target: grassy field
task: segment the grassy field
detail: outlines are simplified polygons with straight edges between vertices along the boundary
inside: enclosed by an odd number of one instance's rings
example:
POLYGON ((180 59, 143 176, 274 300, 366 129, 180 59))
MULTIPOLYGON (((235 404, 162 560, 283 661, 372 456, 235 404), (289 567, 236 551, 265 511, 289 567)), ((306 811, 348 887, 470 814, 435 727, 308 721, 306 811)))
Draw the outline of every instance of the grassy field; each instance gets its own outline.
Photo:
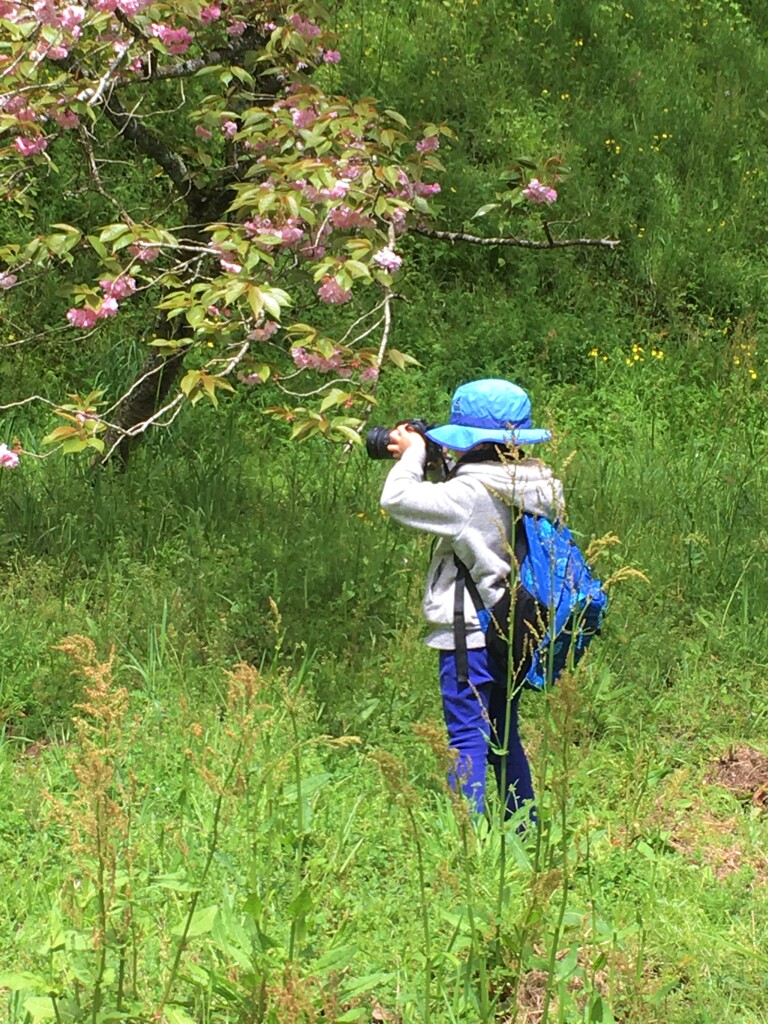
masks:
MULTIPOLYGON (((315 443, 293 446, 260 414, 270 395, 253 389, 215 410, 199 408, 137 450, 125 474, 95 474, 77 462, 28 460, 0 477, 0 781, 0 1020, 261 1024, 378 1021, 437 1024, 592 1022, 631 1024, 761 1024, 768 1019, 768 883, 765 564, 768 547, 764 215, 766 20, 758 5, 703 2, 636 3, 366 2, 336 6, 344 89, 377 94, 410 117, 447 121, 458 135, 444 157, 441 227, 480 230, 471 214, 494 196, 498 175, 519 155, 561 153, 571 169, 562 186, 562 232, 619 236, 619 251, 522 255, 404 238, 405 265, 392 342, 420 359, 421 368, 382 379, 375 423, 416 416, 443 421, 454 386, 475 376, 508 376, 532 391, 535 420, 555 432, 543 454, 565 478, 570 525, 580 542, 615 534, 596 563, 602 577, 618 576, 606 629, 577 673, 546 697, 525 696, 521 719, 539 796, 539 828, 520 837, 515 822, 473 821, 445 784, 445 751, 433 653, 423 647, 419 608, 429 543, 382 517, 377 500, 387 466, 315 443)), ((79 357, 54 351, 18 365, 4 353, 4 395, 40 376, 40 387, 61 387, 79 357)), ((31 450, 45 428, 24 413, 5 418, 3 438, 17 434, 31 450)))

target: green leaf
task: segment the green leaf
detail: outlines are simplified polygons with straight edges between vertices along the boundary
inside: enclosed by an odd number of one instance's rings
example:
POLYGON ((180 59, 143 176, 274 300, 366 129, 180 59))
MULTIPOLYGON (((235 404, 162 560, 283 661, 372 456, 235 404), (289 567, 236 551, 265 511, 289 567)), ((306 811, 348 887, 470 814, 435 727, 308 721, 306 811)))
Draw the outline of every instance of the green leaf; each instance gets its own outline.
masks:
POLYGON ((50 983, 41 977, 30 972, 21 971, 19 972, 8 972, 0 974, 0 988, 8 989, 12 991, 33 990, 39 992, 48 992, 51 987, 50 983))
POLYGON ((343 265, 345 271, 346 271, 354 278, 362 277, 368 279, 370 278, 370 269, 363 263, 354 259, 347 259, 343 265))
POLYGON ((194 1018, 190 1016, 187 1012, 179 1007, 166 1007, 164 1013, 165 1017, 169 1024, 197 1024, 194 1018))
POLYGON ((177 892, 196 892, 200 890, 198 885, 183 878, 179 873, 172 874, 160 875, 152 879, 151 885, 177 892))
POLYGON ((23 1004, 24 1008, 34 1022, 42 1020, 47 1020, 56 1019, 56 1013, 53 1001, 50 997, 44 996, 33 996, 25 1000, 23 1004))
POLYGON ((320 429, 320 425, 317 420, 305 420, 300 422, 295 423, 291 435, 291 440, 303 440, 317 433, 320 429))
POLYGON ((404 116, 395 110, 389 109, 385 109, 384 113, 389 117, 407 129, 409 126, 404 116))
POLYGON ((420 365, 418 361, 413 357, 394 348, 390 348, 387 353, 389 358, 399 369, 404 370, 408 365, 415 366, 420 365))
POLYGON ((101 242, 111 242, 125 234, 130 232, 130 228, 123 223, 107 225, 101 232, 99 238, 101 242))
POLYGON ((332 407, 340 405, 350 397, 349 393, 337 388, 332 388, 324 398, 320 406, 320 411, 323 412, 332 407))
POLYGON ((62 445, 62 451, 66 454, 79 453, 89 446, 90 439, 84 438, 72 438, 72 439, 64 441, 62 445))
MULTIPOLYGON (((186 933, 187 938, 192 938, 201 936, 210 932, 212 928, 219 909, 217 904, 194 912, 189 928, 186 933)), ((186 919, 175 927, 171 933, 176 937, 181 937, 184 933, 186 919)))
POLYGON ((264 299, 263 294, 257 286, 253 285, 248 287, 247 294, 248 301, 254 316, 254 317, 258 318, 264 305, 264 299))
POLYGON ((180 383, 180 387, 183 394, 188 397, 191 393, 198 385, 200 381, 201 375, 200 371, 196 370, 189 370, 182 379, 180 383))
POLYGON ((93 235, 89 235, 88 240, 92 247, 103 260, 107 260, 109 257, 107 250, 98 237, 93 235))
POLYGON ((353 1022, 370 1019, 370 1010, 365 1007, 358 1006, 346 1011, 335 1018, 336 1024, 353 1024, 353 1022))
POLYGON ((489 203, 484 205, 476 211, 473 215, 473 219, 485 216, 490 212, 496 209, 498 209, 500 204, 496 203, 489 203))
POLYGON ((267 311, 275 320, 279 320, 281 315, 281 305, 276 296, 269 292, 262 292, 262 296, 263 306, 267 311))
POLYGON ((43 438, 42 444, 53 444, 61 442, 80 434, 79 429, 73 426, 61 425, 56 428, 43 438))
POLYGON ((352 979, 348 984, 343 986, 342 993, 343 1000, 348 1000, 363 995, 373 989, 388 984, 391 980, 395 978, 395 974, 390 972, 380 972, 352 979))
MULTIPOLYGON (((190 326, 196 329, 203 323, 207 315, 207 310, 202 306, 196 305, 189 308, 186 312, 186 319, 190 326)), ((178 342, 174 342, 174 347, 178 347, 178 342)), ((160 342, 152 342, 153 345, 160 342)))

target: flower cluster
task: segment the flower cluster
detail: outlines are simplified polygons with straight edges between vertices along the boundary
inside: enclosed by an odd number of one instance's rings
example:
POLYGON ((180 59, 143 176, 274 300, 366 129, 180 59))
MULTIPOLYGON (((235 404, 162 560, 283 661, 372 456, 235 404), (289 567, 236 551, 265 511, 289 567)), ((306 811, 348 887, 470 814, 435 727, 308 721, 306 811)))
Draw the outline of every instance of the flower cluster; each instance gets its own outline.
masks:
POLYGON ((321 34, 321 28, 298 14, 294 14, 289 18, 289 22, 297 33, 307 39, 313 38, 321 34))
POLYGON ((433 152, 439 149, 440 144, 438 136, 434 135, 434 136, 425 137, 416 144, 416 150, 421 153, 433 152))
POLYGON ((390 197, 396 197, 411 200, 416 197, 424 198, 428 198, 433 195, 440 193, 442 187, 437 183, 426 183, 419 181, 411 181, 402 169, 398 173, 398 179, 399 189, 390 193, 390 197))
POLYGON ((279 238, 282 248, 290 248, 298 244, 304 237, 304 228, 300 220, 290 216, 280 225, 274 224, 270 218, 257 216, 244 222, 243 226, 249 238, 279 238))
POLYGON ((535 204, 545 204, 550 205, 556 201, 557 197, 557 193, 555 189, 547 186, 540 182, 537 178, 533 178, 529 182, 522 194, 531 202, 535 204))
POLYGON ((222 12, 218 4, 212 4, 202 8, 199 13, 199 17, 202 24, 207 25, 221 18, 222 12))
POLYGON ((342 350, 336 347, 330 357, 326 358, 317 353, 309 353, 302 346, 291 349, 291 356, 298 369, 313 369, 322 373, 337 372, 342 376, 350 376, 352 372, 350 368, 344 366, 342 350))
POLYGON ((186 28, 173 28, 167 24, 157 23, 152 23, 149 29, 150 35, 160 40, 166 48, 169 54, 178 55, 186 53, 194 38, 193 34, 186 28))
POLYGON ((141 262, 149 263, 157 259, 160 253, 160 249, 148 242, 139 241, 129 246, 128 251, 131 256, 141 262))
POLYGON ((5 468, 16 468, 19 463, 19 456, 17 451, 9 449, 7 445, 4 443, 0 445, 0 467, 5 468))
POLYGON ((133 294, 136 289, 136 279, 123 275, 113 279, 104 279, 99 282, 103 292, 104 296, 98 307, 85 306, 81 308, 74 307, 69 309, 66 315, 67 320, 72 326, 85 329, 93 328, 98 320, 115 317, 119 308, 119 300, 126 298, 133 294))
POLYGON ((277 322, 269 320, 264 323, 263 326, 253 329, 248 335, 249 340, 260 341, 268 340, 271 337, 279 330, 280 326, 277 322))
POLYGON ((376 264, 388 272, 396 272, 402 265, 402 257, 395 253, 393 249, 389 247, 385 247, 374 254, 373 259, 376 264))
POLYGON ((344 177, 335 181, 332 186, 323 188, 316 188, 311 185, 306 185, 304 189, 304 194, 310 201, 315 202, 332 199, 340 199, 345 197, 349 191, 350 187, 350 181, 344 177))
POLYGON ((351 289, 345 289, 338 283, 334 277, 330 275, 326 275, 323 279, 317 293, 319 298, 323 301, 330 304, 342 304, 347 302, 351 296, 351 289))
POLYGON ((354 210, 344 204, 342 204, 330 211, 328 216, 331 223, 335 228, 342 229, 366 228, 375 227, 375 222, 371 217, 356 210, 354 210))
POLYGON ((29 156, 36 155, 43 152, 47 147, 47 140, 45 136, 41 135, 30 137, 19 135, 14 140, 14 145, 18 152, 23 156, 29 156))

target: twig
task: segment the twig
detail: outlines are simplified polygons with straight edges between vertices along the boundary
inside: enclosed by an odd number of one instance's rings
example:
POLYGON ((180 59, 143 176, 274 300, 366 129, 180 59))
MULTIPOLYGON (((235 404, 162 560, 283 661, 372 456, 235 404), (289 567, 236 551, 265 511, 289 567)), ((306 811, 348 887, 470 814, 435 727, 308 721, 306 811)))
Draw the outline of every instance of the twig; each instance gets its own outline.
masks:
POLYGON ((114 75, 125 61, 129 51, 129 47, 127 45, 109 65, 106 71, 99 81, 95 90, 87 102, 87 106, 94 107, 101 99, 107 86, 114 75))
POLYGON ((4 405, 0 405, 0 411, 6 411, 10 409, 17 408, 36 401, 50 406, 54 408, 58 408, 58 404, 42 396, 37 395, 33 395, 26 398, 4 405))
POLYGON ((620 240, 611 238, 599 238, 553 239, 547 227, 544 232, 549 236, 546 241, 526 239, 521 239, 514 237, 484 237, 461 232, 440 231, 423 227, 416 227, 411 229, 417 234, 427 237, 452 242, 466 242, 472 244, 491 246, 507 246, 539 250, 556 248, 595 247, 605 248, 613 250, 621 244, 620 240))
POLYGON ((117 209, 121 217, 126 224, 132 227, 134 226, 134 221, 118 201, 106 191, 99 174, 93 149, 87 130, 81 126, 79 130, 79 134, 81 142, 86 152, 90 173, 94 183, 97 192, 117 209))

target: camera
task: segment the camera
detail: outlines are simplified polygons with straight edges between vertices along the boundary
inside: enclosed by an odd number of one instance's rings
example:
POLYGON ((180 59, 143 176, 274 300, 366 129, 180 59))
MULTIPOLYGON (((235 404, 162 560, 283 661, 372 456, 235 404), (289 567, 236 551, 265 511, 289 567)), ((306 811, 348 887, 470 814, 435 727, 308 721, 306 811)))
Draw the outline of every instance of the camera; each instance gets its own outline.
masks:
POLYGON ((427 431, 438 425, 429 423, 422 419, 401 420, 393 427, 374 427, 369 430, 366 436, 366 452, 371 459, 393 459, 393 455, 389 452, 387 447, 390 442, 390 436, 395 427, 404 425, 421 435, 426 440, 426 462, 429 467, 440 464, 442 460, 442 451, 440 446, 426 436, 427 431))

